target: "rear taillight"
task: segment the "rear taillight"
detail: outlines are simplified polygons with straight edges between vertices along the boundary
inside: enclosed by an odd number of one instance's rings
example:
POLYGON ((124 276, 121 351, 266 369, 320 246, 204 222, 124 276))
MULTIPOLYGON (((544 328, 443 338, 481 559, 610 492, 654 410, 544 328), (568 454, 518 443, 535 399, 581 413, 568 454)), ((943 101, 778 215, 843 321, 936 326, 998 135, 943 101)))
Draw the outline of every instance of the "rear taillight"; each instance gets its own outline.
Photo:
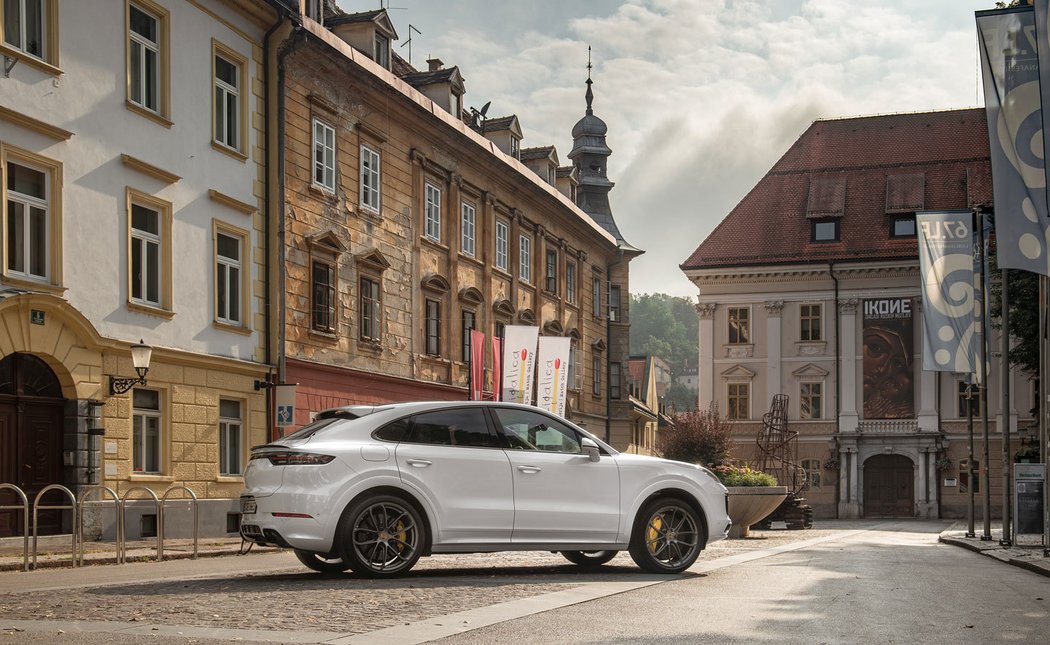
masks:
POLYGON ((300 452, 296 451, 271 451, 252 454, 250 459, 268 459, 271 464, 278 466, 309 465, 324 465, 334 460, 335 456, 321 454, 300 452))

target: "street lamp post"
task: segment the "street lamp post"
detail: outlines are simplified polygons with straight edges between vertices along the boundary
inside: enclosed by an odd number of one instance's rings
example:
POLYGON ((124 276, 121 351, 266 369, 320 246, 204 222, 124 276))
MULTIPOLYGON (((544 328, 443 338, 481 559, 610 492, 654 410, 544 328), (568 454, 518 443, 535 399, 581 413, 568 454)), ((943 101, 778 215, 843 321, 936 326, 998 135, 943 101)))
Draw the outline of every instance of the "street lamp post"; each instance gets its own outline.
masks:
POLYGON ((146 384, 146 375, 148 372, 153 348, 140 339, 139 343, 131 345, 132 362, 138 377, 118 377, 110 376, 110 395, 122 394, 126 392, 136 385, 142 384, 146 384))

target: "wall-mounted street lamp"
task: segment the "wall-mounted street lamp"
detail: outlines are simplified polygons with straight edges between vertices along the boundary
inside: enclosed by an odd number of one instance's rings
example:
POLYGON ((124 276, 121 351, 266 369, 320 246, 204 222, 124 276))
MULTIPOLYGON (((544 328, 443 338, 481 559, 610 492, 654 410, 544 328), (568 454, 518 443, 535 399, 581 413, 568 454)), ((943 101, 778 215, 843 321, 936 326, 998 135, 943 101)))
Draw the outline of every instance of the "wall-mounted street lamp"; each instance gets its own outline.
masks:
POLYGON ((132 378, 110 377, 110 394, 112 395, 125 393, 136 385, 142 384, 146 384, 146 375, 148 372, 153 348, 140 339, 140 343, 131 345, 132 362, 138 376, 137 378, 132 378))

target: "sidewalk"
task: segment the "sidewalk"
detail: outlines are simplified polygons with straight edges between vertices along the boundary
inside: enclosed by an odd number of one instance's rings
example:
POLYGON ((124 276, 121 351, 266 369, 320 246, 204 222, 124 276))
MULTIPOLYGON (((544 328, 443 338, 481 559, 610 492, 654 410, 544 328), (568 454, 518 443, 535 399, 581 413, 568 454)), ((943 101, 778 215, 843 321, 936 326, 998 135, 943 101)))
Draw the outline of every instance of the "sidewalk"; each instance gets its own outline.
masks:
MULTIPOLYGON (((37 569, 61 567, 71 567, 72 555, 72 539, 70 535, 42 536, 38 538, 36 565, 37 569)), ((199 538, 197 554, 199 558, 238 554, 243 547, 240 536, 199 538)), ((0 571, 19 571, 23 569, 23 538, 0 538, 0 571)), ((114 541, 90 541, 84 543, 84 566, 116 563, 116 545, 114 541)), ((156 561, 157 557, 157 539, 127 541, 126 546, 126 562, 156 561)), ((188 559, 193 557, 193 539, 169 538, 164 540, 163 548, 164 560, 188 559)), ((250 548, 252 553, 271 552, 279 550, 274 547, 262 547, 255 545, 250 548)), ((29 541, 30 557, 30 566, 32 566, 32 536, 29 541)), ((249 544, 243 544, 245 550, 249 544)))
POLYGON ((1021 543, 1010 546, 1000 546, 999 541, 1002 536, 1001 528, 991 530, 992 540, 981 541, 982 525, 975 526, 975 537, 966 537, 966 523, 957 522, 940 534, 940 542, 962 547, 1011 565, 1020 567, 1050 578, 1050 557, 1044 557, 1040 536, 1026 535, 1021 538, 1021 543))

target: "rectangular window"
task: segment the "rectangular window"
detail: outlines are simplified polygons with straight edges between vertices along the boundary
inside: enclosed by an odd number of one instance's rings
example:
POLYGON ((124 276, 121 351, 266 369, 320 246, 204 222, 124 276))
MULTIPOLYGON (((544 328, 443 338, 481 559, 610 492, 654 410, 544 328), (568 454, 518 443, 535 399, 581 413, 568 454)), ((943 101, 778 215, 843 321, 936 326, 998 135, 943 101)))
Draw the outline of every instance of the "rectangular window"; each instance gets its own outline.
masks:
POLYGON ((335 129, 318 119, 313 119, 313 147, 314 156, 313 169, 313 184, 330 192, 335 192, 335 166, 336 150, 335 129))
POLYGON ((425 210, 425 233, 426 237, 439 242, 441 241, 441 190, 437 187, 427 182, 425 189, 425 197, 426 201, 425 210))
POLYGON ((160 396, 159 392, 151 390, 133 389, 133 469, 134 473, 151 474, 159 474, 161 470, 161 429, 160 396))
POLYGON ((329 263, 315 260, 312 264, 312 328, 315 330, 330 333, 335 331, 335 279, 334 266, 329 263))
POLYGON ((495 226, 495 259, 496 267, 505 271, 509 270, 508 248, 509 232, 509 227, 505 222, 497 220, 495 226))
POLYGON ((440 356, 440 305, 439 301, 427 298, 425 303, 426 309, 426 333, 425 346, 426 354, 433 356, 440 356))
POLYGON ((375 62, 386 69, 390 69, 389 44, 389 39, 376 31, 374 41, 374 54, 373 58, 375 62))
POLYGON ((750 383, 731 383, 727 385, 727 418, 731 420, 743 420, 749 418, 749 407, 750 383))
POLYGON ((566 264, 566 299, 569 304, 577 304, 576 270, 576 264, 571 262, 566 264))
POLYGON ((822 419, 822 383, 805 383, 800 383, 800 419, 822 419))
POLYGON ((898 216, 893 218, 891 224, 891 238, 909 238, 916 237, 916 221, 913 213, 905 216, 898 216))
POLYGON ((243 427, 241 405, 239 401, 220 399, 219 404, 219 474, 225 476, 238 476, 242 474, 242 433, 243 427))
POLYGON ((599 355, 595 355, 592 359, 592 366, 593 380, 592 395, 600 397, 601 395, 601 358, 599 355))
POLYGON ((621 320, 620 310, 621 290, 619 285, 610 285, 609 300, 609 316, 611 321, 617 321, 621 320))
POLYGON ((592 313, 593 317, 598 318, 602 317, 601 279, 596 276, 592 278, 592 313))
POLYGON ((7 267, 8 274, 36 280, 49 280, 51 262, 50 255, 51 227, 49 174, 44 171, 9 161, 6 166, 7 181, 6 202, 6 225, 3 232, 6 237, 7 267))
POLYGON ((237 151, 244 151, 241 139, 242 116, 241 112, 242 93, 245 63, 224 49, 214 54, 214 139, 218 144, 237 151))
POLYGON ((167 45, 164 41, 166 15, 161 14, 153 3, 129 3, 127 16, 128 24, 128 99, 132 104, 158 115, 165 116, 164 76, 166 49, 167 45))
POLYGON ((519 237, 519 276, 525 283, 531 283, 531 245, 532 239, 524 234, 519 237))
POLYGON ((44 60, 48 58, 48 21, 53 19, 50 14, 51 3, 44 0, 3 0, 4 41, 8 46, 39 59, 44 60))
POLYGON ((609 377, 609 395, 611 399, 617 400, 621 398, 621 363, 617 362, 612 362, 609 367, 610 372, 609 377))
POLYGON ((730 307, 728 310, 728 344, 745 344, 750 343, 750 322, 749 317, 750 309, 747 307, 730 307))
POLYGON ((580 389, 581 385, 579 377, 582 371, 578 365, 578 349, 576 345, 577 340, 570 340, 570 347, 568 373, 568 382, 567 387, 573 389, 580 389))
POLYGON ((968 385, 965 381, 961 380, 957 382, 958 402, 958 416, 964 418, 968 418, 968 404, 973 411, 973 417, 977 418, 981 416, 980 405, 981 401, 980 396, 980 390, 977 384, 972 384, 972 397, 967 397, 967 389, 968 385))
POLYGON ((475 234, 476 212, 475 208, 472 204, 463 203, 461 206, 461 249, 464 254, 473 257, 475 254, 475 234))
POLYGON ((557 252, 549 249, 546 253, 545 274, 545 290, 551 293, 557 293, 557 252))
POLYGON ((820 460, 814 459, 803 459, 800 464, 805 472, 806 479, 803 490, 818 490, 821 488, 822 466, 820 460))
POLYGON ((242 259, 243 253, 242 238, 220 232, 216 232, 216 304, 217 308, 216 317, 220 322, 236 325, 242 324, 241 303, 242 295, 241 291, 242 279, 242 259))
POLYGON ((822 338, 822 306, 819 304, 802 304, 800 307, 800 340, 805 341, 820 341, 822 338))
POLYGON ((132 206, 131 241, 131 300, 153 306, 161 306, 162 262, 162 238, 161 213, 157 210, 133 202, 132 206))
POLYGON ((474 311, 464 310, 462 320, 462 362, 469 364, 471 360, 471 331, 476 328, 476 315, 474 311))
POLYGON ((380 156, 378 152, 365 145, 360 146, 360 200, 361 206, 379 214, 381 193, 380 188, 380 156))
POLYGON ((360 282, 360 338, 364 340, 379 341, 381 337, 380 328, 380 286, 379 282, 370 278, 362 278, 360 282))
POLYGON ((811 229, 811 242, 831 242, 839 240, 839 221, 836 219, 823 219, 821 220, 812 220, 811 229))

